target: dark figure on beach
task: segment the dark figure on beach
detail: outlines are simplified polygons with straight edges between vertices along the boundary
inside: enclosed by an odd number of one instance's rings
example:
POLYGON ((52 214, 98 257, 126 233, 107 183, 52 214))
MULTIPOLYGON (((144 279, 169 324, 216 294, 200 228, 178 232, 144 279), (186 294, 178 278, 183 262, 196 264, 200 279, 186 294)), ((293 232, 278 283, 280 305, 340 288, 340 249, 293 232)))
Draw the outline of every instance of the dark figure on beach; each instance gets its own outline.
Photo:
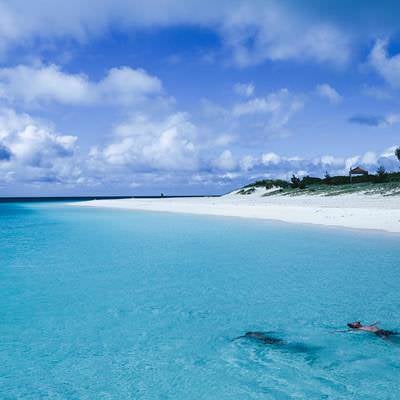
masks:
POLYGON ((368 325, 362 325, 361 321, 354 321, 356 322, 349 323, 346 325, 350 328, 354 330, 358 330, 367 332, 372 333, 382 338, 387 338, 393 335, 396 335, 397 333, 393 331, 387 330, 382 329, 377 326, 378 322, 368 325))
POLYGON ((284 340, 280 339, 271 337, 266 334, 267 333, 261 332, 246 332, 246 334, 238 337, 235 339, 247 338, 256 340, 263 343, 264 344, 282 344, 284 340))

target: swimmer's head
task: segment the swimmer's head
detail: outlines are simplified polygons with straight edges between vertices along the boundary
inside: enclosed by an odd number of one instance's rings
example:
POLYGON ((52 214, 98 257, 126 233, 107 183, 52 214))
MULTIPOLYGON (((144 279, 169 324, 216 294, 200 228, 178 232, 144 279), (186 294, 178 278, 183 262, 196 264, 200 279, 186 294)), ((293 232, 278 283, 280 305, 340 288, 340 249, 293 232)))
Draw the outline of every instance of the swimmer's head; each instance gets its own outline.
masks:
POLYGON ((353 329, 357 329, 362 327, 361 321, 356 321, 352 323, 348 323, 347 325, 348 327, 353 329))

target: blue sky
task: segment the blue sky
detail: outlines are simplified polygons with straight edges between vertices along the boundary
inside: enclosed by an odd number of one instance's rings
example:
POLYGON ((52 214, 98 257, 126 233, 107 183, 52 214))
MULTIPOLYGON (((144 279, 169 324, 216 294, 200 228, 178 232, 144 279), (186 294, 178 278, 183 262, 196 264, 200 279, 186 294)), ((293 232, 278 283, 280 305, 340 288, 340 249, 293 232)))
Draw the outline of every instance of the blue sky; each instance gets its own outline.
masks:
POLYGON ((361 165, 373 172, 382 164, 389 170, 398 170, 400 165, 393 154, 400 141, 400 26, 396 18, 400 13, 398 2, 338 1, 261 1, 222 0, 218 2, 158 0, 151 1, 107 0, 88 1, 83 6, 80 1, 38 0, 31 4, 21 0, 0 1, 0 195, 8 195, 175 194, 223 193, 254 179, 303 175, 343 174, 352 166, 361 165))

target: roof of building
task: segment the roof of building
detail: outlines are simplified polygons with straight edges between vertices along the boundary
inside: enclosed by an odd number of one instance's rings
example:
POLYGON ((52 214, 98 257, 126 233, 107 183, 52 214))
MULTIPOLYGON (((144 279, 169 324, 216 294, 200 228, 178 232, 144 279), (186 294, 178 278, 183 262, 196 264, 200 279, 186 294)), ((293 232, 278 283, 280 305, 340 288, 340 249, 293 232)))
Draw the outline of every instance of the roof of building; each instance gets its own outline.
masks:
POLYGON ((357 167, 350 169, 350 173, 353 174, 364 174, 362 175, 368 174, 368 171, 367 171, 362 168, 358 166, 357 167))

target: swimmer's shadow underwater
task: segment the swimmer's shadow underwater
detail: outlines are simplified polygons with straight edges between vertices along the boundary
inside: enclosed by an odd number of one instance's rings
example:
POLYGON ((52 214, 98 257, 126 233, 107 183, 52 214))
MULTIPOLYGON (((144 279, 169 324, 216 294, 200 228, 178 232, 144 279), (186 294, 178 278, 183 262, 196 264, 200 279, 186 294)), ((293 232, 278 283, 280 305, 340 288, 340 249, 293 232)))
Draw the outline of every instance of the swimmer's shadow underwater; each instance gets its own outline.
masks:
POLYGON ((278 338, 273 335, 277 332, 271 331, 266 332, 256 331, 249 331, 244 334, 233 339, 233 341, 245 341, 250 342, 268 347, 270 349, 278 350, 285 353, 289 353, 302 355, 310 362, 314 362, 317 358, 317 354, 320 350, 320 347, 307 345, 307 344, 296 342, 289 342, 281 338, 278 338))

